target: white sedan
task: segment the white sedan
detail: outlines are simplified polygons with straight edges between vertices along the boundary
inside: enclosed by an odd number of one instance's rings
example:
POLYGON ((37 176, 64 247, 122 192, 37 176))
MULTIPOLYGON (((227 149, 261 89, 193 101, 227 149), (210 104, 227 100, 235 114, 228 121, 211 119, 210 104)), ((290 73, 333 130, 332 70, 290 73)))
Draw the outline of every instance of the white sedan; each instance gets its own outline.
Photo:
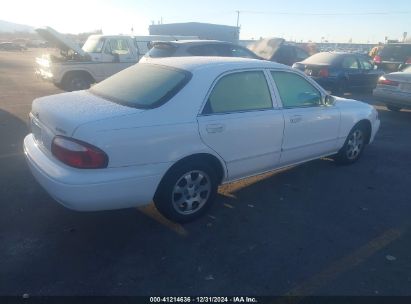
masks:
POLYGON ((126 208, 147 204, 153 201, 160 212, 169 219, 181 222, 190 221, 204 213, 216 197, 218 185, 295 164, 330 155, 335 156, 336 161, 347 164, 355 162, 361 155, 366 145, 372 142, 380 124, 377 112, 373 107, 361 102, 330 96, 315 82, 298 71, 273 62, 235 58, 180 57, 159 59, 151 62, 137 64, 109 78, 86 91, 59 94, 34 100, 30 115, 32 132, 24 139, 24 150, 30 169, 37 180, 58 202, 71 209, 84 211, 126 208))

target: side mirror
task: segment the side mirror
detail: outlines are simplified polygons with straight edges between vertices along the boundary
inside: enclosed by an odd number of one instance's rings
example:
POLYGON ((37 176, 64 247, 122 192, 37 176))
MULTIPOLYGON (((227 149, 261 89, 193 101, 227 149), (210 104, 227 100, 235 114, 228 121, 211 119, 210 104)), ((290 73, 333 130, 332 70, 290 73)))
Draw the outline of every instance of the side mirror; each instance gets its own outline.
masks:
POLYGON ((335 98, 334 97, 330 95, 326 95, 324 99, 324 104, 328 106, 330 106, 334 105, 335 101, 335 98))

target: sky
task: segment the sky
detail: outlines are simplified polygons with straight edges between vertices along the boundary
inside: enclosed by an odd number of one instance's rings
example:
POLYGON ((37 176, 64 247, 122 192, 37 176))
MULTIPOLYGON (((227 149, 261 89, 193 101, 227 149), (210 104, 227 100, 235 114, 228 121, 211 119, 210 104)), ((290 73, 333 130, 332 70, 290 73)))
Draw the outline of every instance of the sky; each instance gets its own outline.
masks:
POLYGON ((282 37, 288 40, 301 41, 316 41, 327 40, 331 42, 349 42, 376 43, 385 39, 400 39, 405 31, 411 38, 411 9, 410 0, 346 0, 342 1, 334 0, 224 0, 172 0, 71 0, 67 1, 51 0, 12 0, 3 2, 0 12, 0 20, 4 20, 38 27, 43 26, 50 26, 63 33, 77 33, 100 29, 106 34, 130 34, 133 27, 135 35, 148 35, 148 25, 155 23, 198 22, 203 22, 236 26, 238 10, 240 13, 240 39, 257 39, 261 37, 282 37))

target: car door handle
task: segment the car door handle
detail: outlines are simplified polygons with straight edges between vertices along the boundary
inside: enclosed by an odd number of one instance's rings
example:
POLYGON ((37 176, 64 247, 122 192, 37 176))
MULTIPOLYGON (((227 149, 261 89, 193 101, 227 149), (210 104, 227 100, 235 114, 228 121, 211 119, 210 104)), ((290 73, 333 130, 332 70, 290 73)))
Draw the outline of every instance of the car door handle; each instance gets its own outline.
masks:
POLYGON ((208 133, 219 133, 223 131, 224 129, 224 125, 220 124, 210 124, 206 126, 206 129, 208 133))
POLYGON ((292 123, 296 123, 301 122, 303 118, 302 119, 302 115, 294 115, 290 117, 290 122, 292 123))

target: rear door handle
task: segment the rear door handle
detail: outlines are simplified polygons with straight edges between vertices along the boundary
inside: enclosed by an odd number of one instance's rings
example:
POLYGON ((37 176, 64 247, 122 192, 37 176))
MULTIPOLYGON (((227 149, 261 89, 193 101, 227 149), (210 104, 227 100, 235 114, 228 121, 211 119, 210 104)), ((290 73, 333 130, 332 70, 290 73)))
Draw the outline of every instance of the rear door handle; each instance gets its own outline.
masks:
POLYGON ((290 123, 296 123, 301 122, 303 118, 302 119, 302 115, 294 115, 290 117, 290 123))
POLYGON ((224 129, 224 125, 222 124, 210 124, 206 126, 206 129, 208 133, 221 133, 224 129))

